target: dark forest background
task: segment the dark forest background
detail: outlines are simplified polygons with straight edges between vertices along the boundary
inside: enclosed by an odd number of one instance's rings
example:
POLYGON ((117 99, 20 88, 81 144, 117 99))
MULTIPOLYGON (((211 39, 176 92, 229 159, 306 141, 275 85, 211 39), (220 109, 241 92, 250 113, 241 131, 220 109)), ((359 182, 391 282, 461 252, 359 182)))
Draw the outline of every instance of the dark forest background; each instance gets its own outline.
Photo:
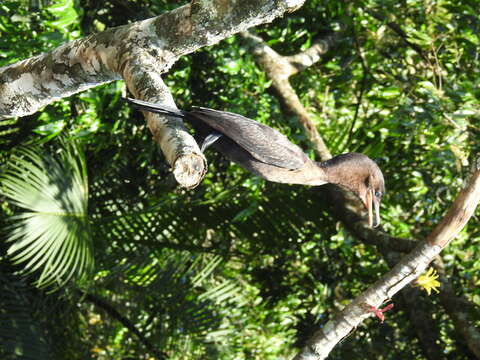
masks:
MULTIPOLYGON (((0 172, 3 178, 0 205, 0 349, 1 359, 290 359, 314 331, 388 269, 384 251, 353 236, 333 214, 325 189, 268 183, 233 164, 212 150, 206 150, 209 167, 205 180, 193 191, 178 188, 140 113, 130 109, 120 100, 127 90, 120 80, 53 103, 34 115, 0 122, 0 172), (75 189, 64 198, 42 196, 62 186, 75 189), (26 253, 14 247, 16 235, 32 245, 26 253), (58 262, 51 257, 66 239, 73 245, 61 251, 58 262), (67 207, 75 215, 60 221, 57 213, 67 207), (74 263, 84 269, 64 281, 74 263), (26 208, 37 200, 36 216, 27 215, 26 208)), ((382 230, 394 237, 422 240, 440 220, 468 176, 470 165, 479 154, 480 119, 480 44, 477 0, 342 1, 308 0, 300 10, 252 30, 281 55, 292 55, 308 48, 317 39, 338 33, 335 43, 321 60, 290 80, 332 154, 357 151, 374 158, 385 174, 387 191, 382 203, 382 230)), ((314 158, 314 152, 296 118, 287 112, 242 37, 235 36, 181 58, 165 77, 179 109, 197 105, 239 113, 277 128, 314 158)), ((6 1, 0 3, 0 65, 5 65, 48 51, 67 41, 166 12, 187 2, 158 0, 56 1, 6 1)), ((440 300, 443 289, 430 295, 413 285, 407 289, 411 303, 398 294, 384 324, 371 317, 331 353, 331 359, 475 359, 453 311, 440 300)), ((442 267, 437 269, 453 288, 453 299, 474 327, 480 326, 480 218, 474 216, 460 236, 442 254, 442 267)))

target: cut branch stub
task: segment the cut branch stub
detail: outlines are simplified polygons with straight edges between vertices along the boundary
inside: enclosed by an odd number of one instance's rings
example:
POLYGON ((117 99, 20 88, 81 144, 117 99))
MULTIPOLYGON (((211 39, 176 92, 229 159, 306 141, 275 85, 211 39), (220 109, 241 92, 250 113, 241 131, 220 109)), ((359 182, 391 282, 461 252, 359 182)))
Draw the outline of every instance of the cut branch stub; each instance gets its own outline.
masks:
MULTIPOLYGON (((165 156, 166 160, 172 167, 175 178, 180 185, 186 188, 192 188, 198 185, 206 173, 207 165, 206 159, 192 136, 185 127, 182 120, 177 117, 149 112, 144 112, 147 123, 155 141, 160 147, 165 156)), ((142 62, 138 63, 135 59, 125 63, 123 75, 129 89, 136 97, 148 101, 165 105, 171 108, 176 108, 173 97, 160 75, 155 70, 161 63, 157 57, 148 56, 148 54, 141 53, 142 62)))
MULTIPOLYGON (((104 83, 123 78, 134 96, 147 101, 174 104, 160 77, 183 55, 190 53, 201 47, 213 44, 237 32, 245 30, 253 26, 272 21, 286 12, 295 10, 303 4, 304 0, 194 0, 190 3, 154 18, 115 28, 67 43, 47 53, 0 68, 0 119, 31 114, 53 101, 104 83)), ((182 187, 192 188, 198 184, 206 173, 206 160, 197 145, 180 120, 167 116, 145 114, 149 128, 165 155, 167 162, 172 166, 175 177, 182 187)))
POLYGON ((178 157, 173 165, 173 172, 176 179, 178 183, 185 187, 189 189, 197 186, 203 178, 207 170, 207 164, 204 156, 194 153, 190 153, 178 157))
MULTIPOLYGON (((207 161, 194 139, 187 130, 180 119, 165 115, 156 114, 144 112, 147 123, 156 143, 161 147, 167 161, 172 167, 174 176, 180 186, 190 189, 196 187, 201 181, 205 175, 207 170, 207 161)), ((168 102, 171 107, 176 107, 173 102, 168 102)))

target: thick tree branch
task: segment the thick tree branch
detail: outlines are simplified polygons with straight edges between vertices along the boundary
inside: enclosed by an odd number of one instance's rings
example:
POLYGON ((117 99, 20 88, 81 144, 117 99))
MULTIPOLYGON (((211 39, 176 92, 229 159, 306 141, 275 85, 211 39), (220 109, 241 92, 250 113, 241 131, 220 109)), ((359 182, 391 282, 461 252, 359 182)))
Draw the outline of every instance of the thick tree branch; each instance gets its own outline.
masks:
MULTIPOLYGON (((405 286, 396 298, 395 305, 400 305, 400 308, 404 310, 409 320, 409 327, 403 330, 411 333, 411 337, 416 335, 419 340, 419 346, 422 350, 426 360, 441 360, 446 358, 440 345, 441 340, 437 322, 434 319, 430 300, 426 297, 421 295, 420 289, 410 286, 405 286)), ((401 259, 404 254, 394 251, 384 244, 379 244, 378 248, 390 268, 393 268, 401 259)))
POLYGON ((295 358, 295 360, 309 360, 326 358, 335 345, 345 337, 365 319, 372 314, 366 310, 370 307, 378 308, 400 290, 420 275, 428 265, 440 252, 461 230, 473 213, 480 200, 480 170, 476 170, 470 179, 467 186, 462 190, 445 218, 441 221, 424 242, 420 243, 417 247, 386 274, 368 289, 349 304, 336 316, 321 329, 316 332, 299 354, 295 358), (455 222, 456 227, 447 226, 443 224, 448 223, 453 211, 458 211, 463 215, 459 217, 463 220, 455 222))
MULTIPOLYGON (((272 20, 301 6, 305 0, 194 0, 190 3, 154 18, 115 28, 67 43, 54 50, 0 69, 0 119, 31 114, 37 111, 42 107, 59 99, 102 84, 123 78, 132 92, 147 101, 163 100, 157 93, 164 91, 164 86, 160 79, 160 75, 168 70, 180 56, 190 53, 201 47, 213 44, 235 33, 272 20), (143 81, 151 87, 147 90, 143 81)), ((177 181, 185 187, 192 187, 198 184, 205 172, 206 162, 191 136, 185 129, 181 122, 154 115, 149 115, 148 123, 174 171, 177 181)))
MULTIPOLYGON (((333 186, 328 186, 328 193, 331 199, 330 203, 335 204, 333 208, 336 217, 340 219, 356 237, 367 243, 379 246, 388 262, 392 249, 401 252, 409 252, 416 246, 416 241, 392 237, 380 231, 367 227, 364 219, 358 215, 364 212, 363 206, 352 195, 333 186)), ((256 36, 246 33, 240 34, 247 40, 252 47, 260 65, 267 73, 278 92, 280 97, 288 97, 293 90, 288 82, 288 77, 297 70, 292 70, 292 62, 288 59, 296 59, 296 55, 289 57, 282 57, 256 36)), ((421 345, 427 357, 431 359, 439 359, 443 357, 436 347, 436 336, 431 333, 435 330, 430 328, 431 322, 421 322, 422 319, 431 318, 428 314, 418 308, 414 308, 409 302, 415 299, 419 300, 418 292, 407 288, 402 294, 403 301, 406 305, 406 309, 409 314, 413 325, 421 341, 421 345)), ((316 137, 309 132, 318 133, 316 128, 309 118, 304 108, 297 113, 305 114, 301 125, 309 124, 304 128, 310 139, 316 137)), ((463 331, 464 336, 469 336, 470 339, 476 339, 476 330, 469 327, 469 331, 463 331)), ((325 155, 321 146, 317 147, 313 140, 314 149, 323 160, 325 155)), ((449 312, 454 319, 460 317, 452 313, 453 308, 451 307, 449 312)), ((455 222, 459 224, 466 219, 461 217, 455 222)), ((292 103, 282 99, 287 106, 292 103)), ((296 106, 303 107, 299 101, 296 106)), ((395 264, 389 261, 390 266, 395 264)), ((467 340, 468 344, 472 342, 467 340)))
MULTIPOLYGON (((329 203, 334 204, 331 208, 335 218, 339 219, 352 234, 358 239, 365 243, 377 246, 390 267, 399 260, 392 259, 392 255, 397 259, 400 254, 395 252, 405 253, 410 252, 416 246, 417 241, 406 239, 393 237, 377 229, 372 229, 365 225, 365 220, 359 214, 364 210, 359 206, 355 206, 356 202, 354 196, 330 185, 328 191, 329 203)), ((439 271, 440 279, 442 286, 439 296, 442 305, 451 318, 457 331, 465 338, 466 343, 470 350, 480 358, 477 354, 480 352, 480 331, 470 323, 468 314, 475 313, 475 306, 468 300, 458 296, 453 291, 453 286, 442 269, 441 260, 438 256, 435 260, 436 267, 439 271)), ((435 350, 430 350, 432 342, 429 338, 422 340, 421 345, 425 352, 426 356, 435 350)), ((407 307, 406 310, 409 314, 410 319, 419 319, 419 315, 411 317, 414 312, 419 312, 411 307, 407 307)), ((426 325, 416 326, 418 338, 424 338, 426 335, 420 327, 426 325)), ((441 358, 433 356, 434 360, 441 358)))

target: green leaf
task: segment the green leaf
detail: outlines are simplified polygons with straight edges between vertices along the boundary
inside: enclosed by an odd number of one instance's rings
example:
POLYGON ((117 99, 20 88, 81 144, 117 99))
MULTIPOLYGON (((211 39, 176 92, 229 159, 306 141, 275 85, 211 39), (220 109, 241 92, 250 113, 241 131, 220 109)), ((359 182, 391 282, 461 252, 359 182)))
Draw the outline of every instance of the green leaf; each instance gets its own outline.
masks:
POLYGON ((78 19, 78 14, 74 6, 74 0, 59 0, 47 8, 48 11, 58 19, 53 21, 47 22, 47 24, 64 32, 69 32, 69 27, 72 25, 77 23, 78 19))
POLYGON ((259 208, 257 207, 260 205, 256 202, 254 202, 245 209, 238 212, 232 220, 232 222, 242 222, 257 212, 259 208))
POLYGON ((387 87, 389 88, 382 89, 380 92, 380 96, 381 96, 386 99, 392 99, 398 97, 401 93, 400 89, 396 87, 387 87))
POLYGON ((3 192, 10 202, 25 210, 10 217, 10 223, 7 241, 12 243, 7 251, 14 263, 23 265, 22 273, 40 275, 34 283, 39 287, 54 285, 59 286, 64 284, 73 277, 82 278, 92 269, 93 263, 91 237, 87 214, 88 196, 88 188, 85 162, 83 154, 73 143, 62 148, 59 155, 54 157, 48 154, 43 154, 39 148, 24 148, 14 157, 1 181, 3 192))

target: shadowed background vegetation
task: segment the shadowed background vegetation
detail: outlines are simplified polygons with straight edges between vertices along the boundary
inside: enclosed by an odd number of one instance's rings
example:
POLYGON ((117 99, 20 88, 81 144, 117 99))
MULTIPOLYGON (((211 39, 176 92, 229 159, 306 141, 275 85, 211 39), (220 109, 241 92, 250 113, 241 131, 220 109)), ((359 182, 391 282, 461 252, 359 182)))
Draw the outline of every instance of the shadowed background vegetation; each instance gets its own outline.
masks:
MULTIPOLYGON (((126 93, 124 82, 115 82, 60 100, 29 117, 0 121, 0 234, 0 355, 1 359, 290 359, 315 330, 389 268, 378 249, 355 239, 333 215, 324 189, 266 183, 208 149, 209 171, 201 185, 190 191, 178 188, 140 113, 130 109, 119 99, 126 93)), ((300 10, 253 30, 283 56, 306 50, 314 40, 338 31, 339 41, 320 61, 290 80, 333 155, 356 150, 374 158, 385 173, 387 191, 382 204, 383 230, 395 237, 422 240, 438 222, 461 187, 479 150, 480 86, 478 5, 476 0, 344 1, 308 0, 300 10)), ((197 105, 239 113, 279 129, 313 157, 313 151, 295 117, 284 110, 266 76, 240 38, 233 37, 179 59, 165 78, 179 109, 197 105)), ((67 41, 174 9, 186 2, 145 0, 132 1, 8 0, 0 3, 0 65, 6 65, 54 48, 67 41)), ((430 354, 417 336, 406 307, 392 299, 397 306, 386 314, 385 324, 370 318, 334 350, 331 359, 425 359, 430 354)), ((471 310, 468 314, 473 325, 480 326, 480 229, 477 215, 443 255, 446 277, 471 310)), ((426 299, 418 309, 430 315, 429 329, 435 333, 435 345, 445 359, 475 359, 436 296, 419 295, 426 299)))

